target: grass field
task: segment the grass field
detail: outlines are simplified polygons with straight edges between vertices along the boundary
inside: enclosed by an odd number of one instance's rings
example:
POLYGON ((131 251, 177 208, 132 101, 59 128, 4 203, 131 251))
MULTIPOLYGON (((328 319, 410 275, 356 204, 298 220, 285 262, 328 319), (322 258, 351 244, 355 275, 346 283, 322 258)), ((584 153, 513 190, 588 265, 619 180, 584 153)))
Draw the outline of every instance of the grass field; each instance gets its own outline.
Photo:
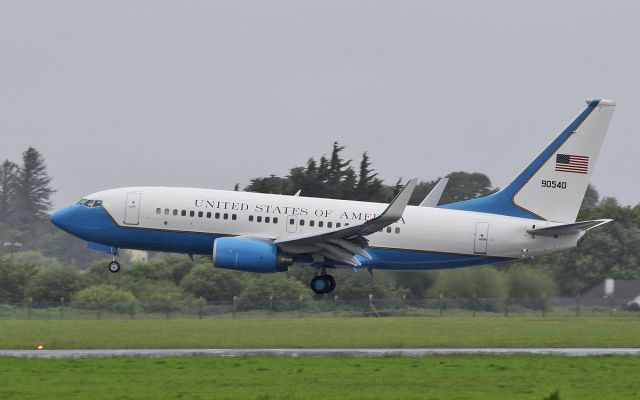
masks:
POLYGON ((640 347, 640 319, 626 318, 581 318, 563 319, 541 318, 379 318, 264 320, 146 320, 122 321, 0 321, 0 349, 32 349, 38 344, 44 344, 47 349, 165 348, 384 348, 491 347, 640 347))
POLYGON ((337 357, 316 358, 256 357, 222 358, 215 357, 72 359, 28 359, 0 358, 0 398, 16 399, 213 399, 436 399, 544 399, 557 390, 560 399, 636 399, 640 397, 640 384, 637 373, 640 368, 640 358, 635 357, 465 356, 437 357, 393 357, 371 358, 337 357))

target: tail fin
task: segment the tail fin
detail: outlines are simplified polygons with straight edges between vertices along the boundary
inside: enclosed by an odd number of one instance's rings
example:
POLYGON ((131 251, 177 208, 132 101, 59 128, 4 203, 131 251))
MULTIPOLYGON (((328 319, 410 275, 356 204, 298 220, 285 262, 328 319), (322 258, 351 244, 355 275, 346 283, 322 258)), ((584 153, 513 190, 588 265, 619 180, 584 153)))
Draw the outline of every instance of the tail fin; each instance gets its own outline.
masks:
POLYGON ((588 106, 538 157, 505 188, 491 196, 440 206, 445 208, 492 213, 520 217, 562 222, 571 222, 575 221, 613 113, 616 103, 611 100, 592 100, 587 102, 588 106))

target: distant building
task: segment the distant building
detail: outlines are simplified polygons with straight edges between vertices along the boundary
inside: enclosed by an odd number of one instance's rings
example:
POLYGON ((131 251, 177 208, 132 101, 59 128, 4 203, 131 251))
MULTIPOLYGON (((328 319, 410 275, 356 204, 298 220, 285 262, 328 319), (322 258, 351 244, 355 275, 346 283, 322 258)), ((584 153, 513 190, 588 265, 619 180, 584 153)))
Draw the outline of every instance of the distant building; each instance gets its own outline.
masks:
POLYGON ((581 293, 581 298, 586 301, 607 298, 617 299, 619 302, 627 305, 636 304, 640 307, 640 280, 620 280, 606 279, 605 281, 581 293))

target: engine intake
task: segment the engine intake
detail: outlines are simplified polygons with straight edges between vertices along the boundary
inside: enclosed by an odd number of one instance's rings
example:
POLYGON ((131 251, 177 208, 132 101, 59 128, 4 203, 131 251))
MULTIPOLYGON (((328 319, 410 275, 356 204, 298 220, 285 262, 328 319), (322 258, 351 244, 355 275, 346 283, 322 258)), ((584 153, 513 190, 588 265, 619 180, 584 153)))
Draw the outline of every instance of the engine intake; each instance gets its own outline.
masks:
POLYGON ((254 239, 239 237, 223 237, 215 240, 213 247, 213 267, 217 268, 240 271, 263 273, 269 273, 287 271, 289 266, 294 262, 291 257, 281 253, 275 244, 270 242, 254 239))

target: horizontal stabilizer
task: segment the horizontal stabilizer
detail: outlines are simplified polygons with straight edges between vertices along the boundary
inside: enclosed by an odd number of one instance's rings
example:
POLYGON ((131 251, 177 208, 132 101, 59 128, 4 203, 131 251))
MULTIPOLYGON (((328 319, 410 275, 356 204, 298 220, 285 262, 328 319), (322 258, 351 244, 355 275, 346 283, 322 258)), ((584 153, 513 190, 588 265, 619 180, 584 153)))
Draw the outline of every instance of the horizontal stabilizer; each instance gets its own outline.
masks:
POLYGON ((567 235, 576 234, 605 224, 612 221, 612 219, 601 219, 597 220, 583 221, 574 223, 558 225, 554 226, 527 230, 528 233, 538 235, 544 236, 567 235))
POLYGON ((438 182, 427 195, 420 204, 421 207, 436 207, 441 198, 449 179, 447 178, 441 178, 438 182))

